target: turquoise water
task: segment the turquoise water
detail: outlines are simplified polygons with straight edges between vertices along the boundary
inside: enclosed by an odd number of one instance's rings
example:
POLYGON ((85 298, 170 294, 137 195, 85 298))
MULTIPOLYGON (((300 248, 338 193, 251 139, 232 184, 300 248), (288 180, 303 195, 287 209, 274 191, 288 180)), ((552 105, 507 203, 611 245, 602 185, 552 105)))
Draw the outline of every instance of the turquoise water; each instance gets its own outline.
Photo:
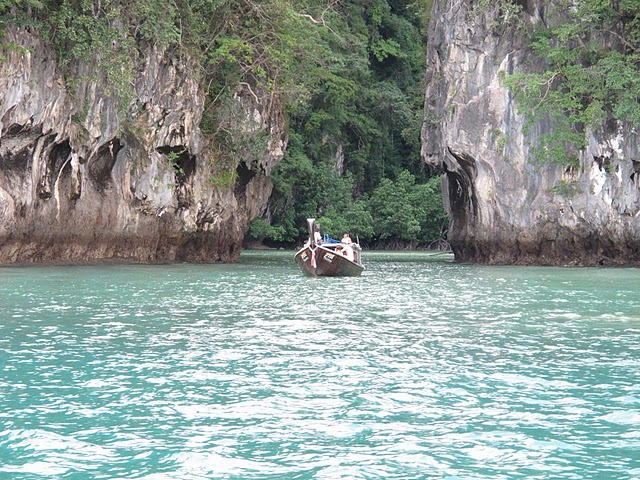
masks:
POLYGON ((354 279, 307 279, 296 269, 291 252, 247 252, 236 265, 205 265, 0 268, 0 479, 396 479, 640 479, 640 270, 626 270, 462 266, 428 254, 368 253, 364 275, 354 279))

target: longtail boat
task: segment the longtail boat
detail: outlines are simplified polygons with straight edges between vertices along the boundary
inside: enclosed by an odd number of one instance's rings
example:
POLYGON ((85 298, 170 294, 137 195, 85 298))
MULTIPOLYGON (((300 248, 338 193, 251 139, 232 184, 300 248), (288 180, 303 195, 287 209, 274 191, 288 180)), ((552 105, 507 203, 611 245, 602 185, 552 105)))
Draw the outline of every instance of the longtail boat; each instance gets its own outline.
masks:
POLYGON ((316 232, 315 219, 311 218, 307 220, 309 231, 309 239, 305 244, 295 255, 295 259, 304 274, 310 276, 331 276, 335 277, 344 276, 354 277, 360 275, 365 268, 362 262, 361 255, 362 250, 359 243, 345 243, 332 239, 327 236, 322 240, 316 232))

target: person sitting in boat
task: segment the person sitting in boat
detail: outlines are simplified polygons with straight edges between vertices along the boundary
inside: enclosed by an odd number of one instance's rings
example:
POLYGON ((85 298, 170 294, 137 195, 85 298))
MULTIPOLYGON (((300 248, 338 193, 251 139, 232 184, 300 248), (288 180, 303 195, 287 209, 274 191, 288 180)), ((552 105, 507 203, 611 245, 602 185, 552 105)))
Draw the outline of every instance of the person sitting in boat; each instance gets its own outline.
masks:
POLYGON ((341 240, 341 242, 347 244, 351 244, 353 243, 348 232, 344 231, 346 232, 343 232, 343 236, 341 240))
POLYGON ((354 252, 350 241, 349 243, 345 242, 345 238, 343 236, 342 243, 336 247, 335 251, 340 254, 344 256, 348 259, 352 261, 354 261, 354 252))
POLYGON ((314 227, 314 240, 316 245, 319 245, 323 243, 323 241, 322 236, 320 232, 320 228, 318 224, 317 223, 314 227))

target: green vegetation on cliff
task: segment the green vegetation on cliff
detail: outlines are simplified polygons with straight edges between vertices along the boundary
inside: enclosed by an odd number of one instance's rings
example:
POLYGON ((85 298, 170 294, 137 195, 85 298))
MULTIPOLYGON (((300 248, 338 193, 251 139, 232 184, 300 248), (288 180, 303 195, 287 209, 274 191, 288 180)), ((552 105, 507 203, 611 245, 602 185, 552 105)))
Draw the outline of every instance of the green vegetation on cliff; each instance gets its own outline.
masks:
MULTIPOLYGON (((347 226, 362 239, 386 242, 429 242, 441 237, 446 221, 436 180, 421 166, 419 138, 424 92, 425 37, 422 32, 432 0, 359 0, 344 2, 330 0, 193 0, 0 0, 0 31, 15 24, 37 30, 56 49, 70 92, 75 92, 79 73, 97 76, 91 79, 118 102, 120 116, 136 115, 132 86, 146 48, 153 46, 170 57, 187 55, 195 61, 195 73, 207 93, 202 129, 219 149, 216 185, 231 188, 241 156, 265 147, 264 137, 247 138, 231 99, 239 86, 251 95, 278 100, 285 106, 290 140, 284 161, 273 173, 274 191, 264 219, 252 227, 253 234, 292 244, 306 234, 306 216, 320 218, 326 232, 336 235, 347 226), (86 69, 77 69, 81 63, 94 62, 86 69)), ((82 123, 81 112, 74 119, 82 123)))
POLYGON ((553 121, 554 131, 543 136, 535 147, 536 156, 541 160, 576 165, 577 151, 586 145, 585 128, 600 129, 610 120, 640 127, 640 0, 607 1, 603 0, 559 0, 550 8, 548 26, 538 28, 532 35, 532 47, 535 53, 546 60, 547 70, 539 74, 517 73, 505 79, 505 84, 514 91, 523 111, 528 113, 530 126, 538 119, 546 117, 553 121))

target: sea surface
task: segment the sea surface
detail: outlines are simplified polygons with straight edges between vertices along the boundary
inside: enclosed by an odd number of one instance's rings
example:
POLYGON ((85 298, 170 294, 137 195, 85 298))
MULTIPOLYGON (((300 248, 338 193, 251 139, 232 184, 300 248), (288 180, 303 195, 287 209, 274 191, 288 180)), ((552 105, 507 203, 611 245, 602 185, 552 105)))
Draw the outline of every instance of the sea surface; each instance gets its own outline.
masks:
POLYGON ((162 480, 257 479, 640 479, 640 269, 621 269, 492 267, 456 264, 448 256, 423 253, 365 253, 366 270, 360 278, 304 278, 293 261, 293 252, 244 252, 238 265, 103 266, 0 268, 0 479, 129 479, 162 480))

